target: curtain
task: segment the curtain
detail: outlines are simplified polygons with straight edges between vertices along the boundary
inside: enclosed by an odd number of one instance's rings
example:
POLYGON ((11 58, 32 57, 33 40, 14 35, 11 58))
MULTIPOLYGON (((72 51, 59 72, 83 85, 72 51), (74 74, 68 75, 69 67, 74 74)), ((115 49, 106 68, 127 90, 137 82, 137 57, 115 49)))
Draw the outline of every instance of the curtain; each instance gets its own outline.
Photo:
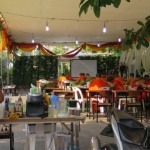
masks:
POLYGON ((146 48, 142 46, 141 51, 142 49, 142 63, 145 70, 145 73, 150 74, 150 48, 146 48))
POLYGON ((125 62, 128 68, 128 76, 131 71, 131 65, 133 61, 135 53, 133 49, 129 49, 128 53, 127 54, 125 62))
POLYGON ((122 51, 122 54, 121 54, 119 62, 122 63, 120 62, 125 62, 125 60, 127 52, 126 51, 122 51))
POLYGON ((135 63, 136 69, 139 73, 140 71, 142 58, 142 50, 140 49, 141 50, 137 50, 135 45, 134 45, 135 59, 135 63))
POLYGON ((132 62, 134 57, 134 53, 135 53, 133 49, 130 49, 127 54, 125 62, 129 68, 129 66, 130 66, 132 62))

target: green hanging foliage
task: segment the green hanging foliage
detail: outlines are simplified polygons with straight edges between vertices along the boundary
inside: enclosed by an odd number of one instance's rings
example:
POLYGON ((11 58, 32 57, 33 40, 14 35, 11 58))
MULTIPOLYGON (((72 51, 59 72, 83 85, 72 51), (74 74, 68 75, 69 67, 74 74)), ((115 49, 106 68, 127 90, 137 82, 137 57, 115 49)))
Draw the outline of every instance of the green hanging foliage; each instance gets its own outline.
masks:
MULTIPOLYGON (((106 7, 108 5, 112 5, 116 8, 118 8, 121 2, 121 0, 80 0, 79 6, 80 8, 79 15, 80 17, 83 12, 84 12, 86 15, 90 6, 93 10, 94 14, 98 19, 100 16, 100 12, 102 7, 106 7)), ((130 0, 125 0, 128 2, 130 2, 130 0)))
POLYGON ((146 17, 145 20, 146 22, 144 23, 140 21, 137 22, 137 24, 141 26, 140 27, 137 31, 134 31, 134 29, 128 30, 129 29, 124 29, 125 33, 125 39, 123 41, 122 46, 124 50, 126 50, 130 48, 132 49, 133 47, 133 45, 136 41, 136 46, 137 50, 141 49, 141 46, 143 46, 147 48, 149 47, 149 40, 148 42, 147 38, 150 38, 150 15, 146 17))

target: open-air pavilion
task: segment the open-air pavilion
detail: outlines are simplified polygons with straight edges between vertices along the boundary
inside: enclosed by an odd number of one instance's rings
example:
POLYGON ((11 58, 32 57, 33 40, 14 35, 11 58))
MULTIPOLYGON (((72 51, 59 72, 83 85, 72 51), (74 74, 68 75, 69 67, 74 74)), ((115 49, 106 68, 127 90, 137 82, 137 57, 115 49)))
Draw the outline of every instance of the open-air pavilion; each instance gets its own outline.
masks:
MULTIPOLYGON (((112 6, 103 7, 101 10, 100 18, 96 18, 92 9, 89 8, 87 13, 79 15, 80 8, 79 6, 80 0, 71 1, 69 0, 58 1, 54 0, 31 0, 22 1, 18 0, 12 1, 0 0, 0 35, 1 69, 1 75, 2 87, 3 89, 2 73, 3 53, 5 50, 8 62, 10 58, 19 59, 19 57, 24 60, 28 57, 29 60, 23 62, 28 62, 32 61, 31 69, 29 71, 29 62, 26 66, 21 63, 16 64, 18 70, 16 80, 19 79, 19 71, 23 67, 28 70, 28 74, 23 75, 22 71, 20 75, 24 76, 22 83, 31 78, 30 73, 33 72, 37 72, 41 67, 45 60, 45 56, 54 58, 53 64, 47 58, 47 66, 53 65, 62 62, 62 63, 69 62, 74 59, 77 59, 81 56, 88 56, 101 55, 105 57, 110 56, 111 52, 100 54, 98 53, 108 48, 122 51, 122 53, 117 63, 119 66, 122 62, 127 66, 128 70, 127 78, 131 72, 136 73, 141 71, 141 66, 145 71, 143 75, 148 74, 150 75, 150 50, 149 46, 141 46, 139 50, 137 50, 138 37, 132 44, 133 48, 129 47, 123 50, 123 42, 126 37, 124 29, 133 30, 136 32, 143 24, 141 23, 137 24, 138 20, 144 23, 146 22, 145 18, 149 16, 150 0, 131 0, 131 2, 121 1, 119 8, 115 8, 112 6), (31 60, 28 56, 23 57, 18 56, 18 50, 21 50, 27 53, 35 50, 40 51, 40 56, 44 56, 39 66, 35 63, 33 57, 31 60), (63 45, 61 47, 67 47, 66 51, 62 54, 56 54, 52 51, 51 46, 63 45), (91 54, 87 54, 86 49, 91 50, 91 54), (104 27, 106 26, 107 32, 103 32, 104 27), (58 57, 58 62, 54 59, 58 57), (71 47, 70 51, 67 50, 71 47)), ((80 150, 85 150, 83 149, 91 150, 90 144, 92 135, 94 135, 101 139, 101 144, 104 145, 115 141, 114 138, 100 135, 101 131, 107 126, 108 122, 106 117, 101 114, 98 122, 97 122, 91 118, 87 118, 83 124, 81 124, 80 138, 80 150)), ((28 149, 24 146, 27 141, 24 127, 15 125, 13 128, 15 135, 15 150, 28 149)), ((24 82, 18 91, 23 97, 24 104, 26 101, 26 94, 29 92, 29 88, 24 87, 24 82)), ((45 148, 45 144, 43 139, 37 139, 36 150, 40 150, 45 148)), ((0 149, 9 149, 9 141, 3 139, 0 143, 0 149)), ((149 125, 146 118, 142 123, 147 126, 149 125)), ((9 84, 9 71, 7 71, 7 84, 9 84)), ((105 63, 106 67, 103 68, 105 69, 107 74, 109 65, 105 63)), ((59 126, 60 132, 63 132, 65 127, 59 126)), ((81 114, 86 118, 88 111, 81 114)), ((13 98, 13 102, 17 101, 18 96, 13 98)), ((8 70, 8 63, 4 61, 7 70, 8 70)), ((35 81, 39 78, 39 74, 35 77, 35 81)), ((55 71, 52 75, 58 72, 55 66, 55 71)), ((145 116, 145 110, 143 110, 143 119, 145 116)), ((149 44, 150 39, 145 37, 149 44)), ((52 68, 49 73, 53 72, 52 68)))

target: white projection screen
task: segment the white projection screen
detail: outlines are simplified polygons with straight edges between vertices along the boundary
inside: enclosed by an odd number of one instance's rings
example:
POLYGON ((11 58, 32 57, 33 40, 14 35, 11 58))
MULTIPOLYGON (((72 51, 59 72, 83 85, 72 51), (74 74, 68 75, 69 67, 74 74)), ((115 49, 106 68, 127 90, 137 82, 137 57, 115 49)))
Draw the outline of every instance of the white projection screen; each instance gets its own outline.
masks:
POLYGON ((71 75, 74 77, 78 77, 80 73, 86 73, 84 74, 88 73, 91 75, 89 76, 95 77, 97 73, 97 60, 81 60, 73 59, 75 60, 71 60, 71 75))

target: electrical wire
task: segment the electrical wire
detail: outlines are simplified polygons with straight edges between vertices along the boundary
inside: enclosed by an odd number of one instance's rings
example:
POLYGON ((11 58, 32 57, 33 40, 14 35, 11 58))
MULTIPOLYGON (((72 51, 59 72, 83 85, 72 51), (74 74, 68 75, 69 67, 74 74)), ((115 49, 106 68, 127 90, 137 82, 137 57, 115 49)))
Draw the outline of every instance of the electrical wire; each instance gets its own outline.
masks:
MULTIPOLYGON (((46 20, 44 19, 56 20, 60 20, 63 21, 61 20, 68 21, 82 21, 97 22, 104 22, 105 20, 100 20, 102 21, 98 20, 87 20, 79 19, 75 19, 67 18, 69 19, 61 18, 53 18, 55 17, 50 18, 46 17, 46 19, 45 17, 41 17, 40 15, 40 17, 36 16, 29 16, 18 14, 13 13, 9 12, 1 12, 3 13, 16 16, 25 17, 29 18, 33 18, 37 19, 37 18, 42 19, 46 20)), ((116 22, 121 21, 119 22, 131 21, 144 20, 146 20, 142 18, 142 19, 137 18, 139 19, 134 18, 136 19, 131 19, 117 20, 113 19, 115 20, 111 19, 113 20, 107 20, 109 22, 116 22)))

